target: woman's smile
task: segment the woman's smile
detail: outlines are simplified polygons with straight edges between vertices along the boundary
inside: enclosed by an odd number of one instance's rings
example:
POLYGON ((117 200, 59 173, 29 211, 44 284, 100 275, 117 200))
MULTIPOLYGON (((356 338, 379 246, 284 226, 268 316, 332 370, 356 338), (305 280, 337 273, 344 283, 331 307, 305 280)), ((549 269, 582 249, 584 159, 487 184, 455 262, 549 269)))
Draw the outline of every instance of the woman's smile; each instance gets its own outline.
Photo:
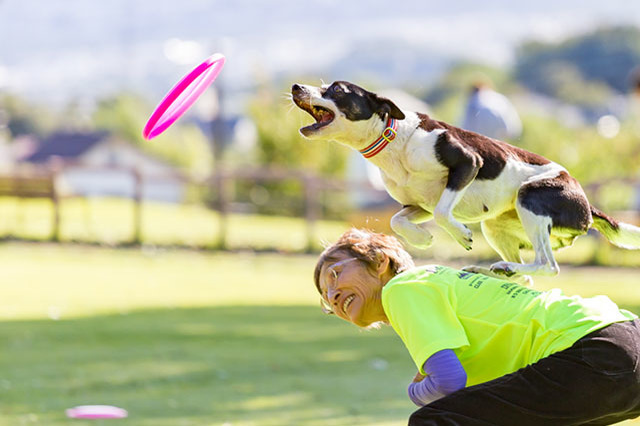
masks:
POLYGON ((366 263, 357 258, 345 254, 336 258, 333 263, 329 262, 323 269, 322 277, 319 281, 319 288, 321 295, 324 313, 333 313, 345 320, 362 327, 366 327, 375 322, 387 320, 380 302, 380 295, 383 284, 378 273, 368 267, 366 263))
POLYGON ((347 297, 346 298, 343 303, 343 312, 347 313, 347 310, 356 296, 353 294, 347 297))

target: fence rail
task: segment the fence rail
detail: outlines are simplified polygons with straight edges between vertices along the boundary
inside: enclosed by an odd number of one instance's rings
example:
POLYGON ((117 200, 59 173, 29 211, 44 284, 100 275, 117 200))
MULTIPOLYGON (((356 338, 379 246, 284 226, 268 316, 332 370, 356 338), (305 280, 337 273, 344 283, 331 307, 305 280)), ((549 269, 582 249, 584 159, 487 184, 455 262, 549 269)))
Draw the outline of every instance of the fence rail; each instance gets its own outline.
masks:
POLYGON ((56 190, 55 179, 55 172, 51 170, 43 172, 18 173, 7 175, 0 175, 0 196, 11 196, 21 198, 46 198, 52 201, 52 224, 51 241, 59 241, 60 215, 58 190, 56 190))
MULTIPOLYGON (((143 244, 143 205, 145 201, 145 183, 167 180, 178 182, 186 186, 206 188, 215 196, 216 202, 213 209, 218 212, 217 240, 209 246, 221 249, 228 248, 227 235, 229 224, 229 216, 233 211, 234 200, 231 186, 239 182, 262 183, 273 183, 293 180, 301 185, 300 198, 303 202, 303 217, 305 224, 306 243, 305 251, 311 251, 314 245, 317 221, 322 218, 321 197, 324 190, 345 191, 346 185, 344 181, 320 177, 304 171, 267 168, 222 169, 203 179, 197 179, 178 174, 144 174, 134 168, 92 168, 91 171, 109 171, 127 174, 133 184, 132 196, 128 197, 132 202, 132 235, 127 244, 143 244)), ((31 198, 42 198, 51 200, 52 212, 51 230, 48 240, 53 241, 61 241, 61 199, 84 197, 70 192, 60 184, 65 169, 59 168, 36 172, 4 174, 0 175, 0 197, 31 198)))
MULTIPOLYGON (((303 204, 302 215, 305 225, 305 251, 313 251, 317 222, 323 219, 323 194, 343 194, 354 187, 343 180, 320 177, 306 171, 271 168, 253 168, 222 169, 203 179, 196 179, 180 174, 144 174, 135 169, 112 168, 90 169, 101 171, 111 171, 128 174, 133 187, 128 198, 132 200, 132 232, 128 244, 143 244, 143 204, 145 200, 145 183, 167 180, 194 187, 205 188, 215 196, 214 210, 218 212, 217 233, 217 240, 208 245, 220 249, 228 248, 229 215, 233 213, 234 199, 233 185, 243 182, 253 184, 275 183, 290 181, 297 182, 300 187, 299 197, 303 204)), ((0 197, 33 198, 49 199, 51 203, 51 229, 48 240, 53 241, 61 241, 61 200, 79 196, 61 189, 60 179, 66 169, 59 168, 27 173, 0 174, 0 197)), ((628 179, 618 179, 586 185, 585 189, 594 204, 599 205, 608 185, 626 185, 636 192, 636 196, 640 195, 640 180, 628 179)), ((637 223, 640 218, 639 212, 634 210, 622 219, 630 219, 637 223)), ((372 187, 359 185, 357 190, 376 192, 372 187)))

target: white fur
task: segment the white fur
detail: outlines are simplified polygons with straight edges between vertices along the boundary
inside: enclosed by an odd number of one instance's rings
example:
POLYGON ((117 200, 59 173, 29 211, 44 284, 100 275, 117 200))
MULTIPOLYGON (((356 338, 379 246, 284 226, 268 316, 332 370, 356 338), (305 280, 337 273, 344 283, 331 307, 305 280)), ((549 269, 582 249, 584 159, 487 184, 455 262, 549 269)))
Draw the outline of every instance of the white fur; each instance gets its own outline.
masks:
POLYGON ((627 249, 636 249, 640 248, 640 228, 629 224, 620 222, 619 224, 619 232, 613 232, 600 230, 603 234, 608 239, 616 246, 627 249))

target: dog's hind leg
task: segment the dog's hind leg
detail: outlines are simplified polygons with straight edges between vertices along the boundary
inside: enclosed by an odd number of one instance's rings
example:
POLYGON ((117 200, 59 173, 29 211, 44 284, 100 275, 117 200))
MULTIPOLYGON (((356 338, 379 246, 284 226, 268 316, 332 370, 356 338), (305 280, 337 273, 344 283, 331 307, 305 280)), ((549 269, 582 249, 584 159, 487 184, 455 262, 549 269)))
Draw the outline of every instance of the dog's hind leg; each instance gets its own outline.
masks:
MULTIPOLYGON (((526 240, 522 226, 515 210, 512 210, 493 219, 486 220, 481 223, 481 228, 484 236, 489 245, 499 254, 504 261, 513 263, 522 264, 522 259, 520 254, 520 250, 523 246, 523 236, 526 240)), ((493 272, 489 268, 475 265, 471 265, 463 268, 463 270, 471 272, 480 273, 491 276, 504 278, 504 275, 493 272)), ((531 277, 526 275, 522 275, 513 277, 515 281, 529 286, 533 284, 531 277)))
POLYGON ((433 218, 433 214, 424 210, 420 206, 410 205, 404 207, 391 218, 391 227, 394 232, 401 236, 411 245, 417 248, 425 249, 431 246, 433 241, 433 235, 422 225, 433 218))
POLYGON ((512 262, 506 261, 494 263, 490 268, 492 272, 498 273, 503 275, 510 276, 517 274, 521 275, 525 274, 534 275, 555 275, 559 272, 559 268, 553 254, 550 238, 550 234, 552 226, 552 219, 548 216, 540 216, 528 210, 518 203, 516 207, 521 221, 527 235, 530 240, 534 250, 535 256, 534 262, 529 264, 524 264, 521 262, 512 262))
POLYGON ((590 227, 592 222, 591 209, 584 193, 578 182, 565 171, 561 171, 556 177, 529 182, 520 188, 516 205, 516 209, 523 227, 531 243, 535 253, 535 261, 530 264, 522 264, 511 262, 499 262, 491 266, 492 271, 508 275, 515 274, 548 275, 555 275, 560 271, 553 254, 551 239, 552 228, 566 235, 569 242, 577 236, 585 233, 590 227))

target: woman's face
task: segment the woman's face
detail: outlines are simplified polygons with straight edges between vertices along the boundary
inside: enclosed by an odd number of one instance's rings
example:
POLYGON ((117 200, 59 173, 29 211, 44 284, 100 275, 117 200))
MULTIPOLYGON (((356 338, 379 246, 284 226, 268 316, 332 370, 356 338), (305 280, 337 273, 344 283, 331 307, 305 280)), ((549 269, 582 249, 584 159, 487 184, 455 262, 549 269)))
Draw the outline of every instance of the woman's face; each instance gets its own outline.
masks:
POLYGON ((319 279, 319 286, 324 303, 334 314, 343 319, 361 327, 366 327, 376 322, 387 320, 381 301, 381 293, 388 264, 386 259, 377 271, 373 271, 362 261, 341 253, 336 261, 326 262, 322 267, 319 279))

